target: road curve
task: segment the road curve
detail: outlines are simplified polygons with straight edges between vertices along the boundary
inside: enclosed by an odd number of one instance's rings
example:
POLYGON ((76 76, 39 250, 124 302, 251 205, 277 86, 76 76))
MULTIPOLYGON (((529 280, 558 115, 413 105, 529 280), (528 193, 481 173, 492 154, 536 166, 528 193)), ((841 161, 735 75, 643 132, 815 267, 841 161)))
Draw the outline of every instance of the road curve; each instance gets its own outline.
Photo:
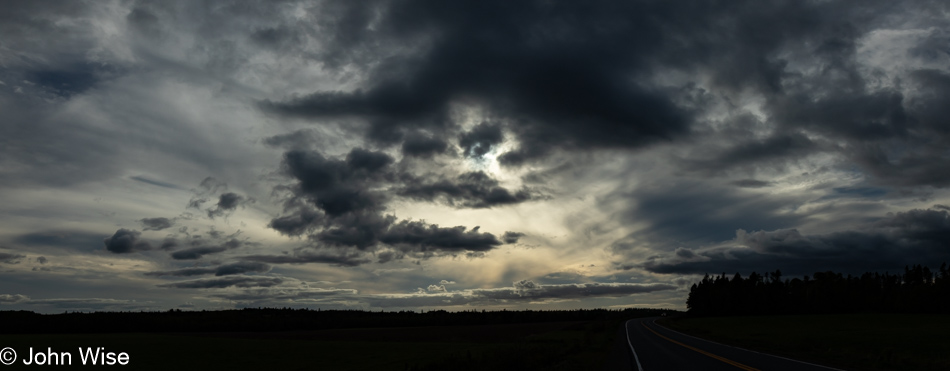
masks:
POLYGON ((654 323, 657 318, 632 319, 625 323, 623 331, 630 360, 621 367, 639 371, 702 370, 717 370, 730 371, 740 370, 753 371, 757 370, 768 371, 827 371, 836 369, 724 345, 700 339, 665 328, 654 323))

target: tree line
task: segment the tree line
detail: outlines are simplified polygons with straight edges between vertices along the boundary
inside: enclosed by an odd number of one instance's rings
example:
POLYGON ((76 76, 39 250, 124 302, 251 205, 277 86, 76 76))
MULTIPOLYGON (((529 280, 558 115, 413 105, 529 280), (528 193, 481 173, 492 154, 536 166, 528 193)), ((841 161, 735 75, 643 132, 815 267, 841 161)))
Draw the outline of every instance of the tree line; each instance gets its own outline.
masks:
POLYGON ((816 273, 810 277, 783 279, 780 269, 761 275, 754 272, 743 278, 738 272, 730 279, 725 273, 711 278, 708 273, 702 280, 691 287, 687 302, 688 313, 694 315, 754 315, 851 313, 866 312, 902 313, 950 313, 950 269, 944 262, 936 272, 923 265, 906 266, 902 274, 868 272, 858 276, 846 275, 830 271, 816 273))

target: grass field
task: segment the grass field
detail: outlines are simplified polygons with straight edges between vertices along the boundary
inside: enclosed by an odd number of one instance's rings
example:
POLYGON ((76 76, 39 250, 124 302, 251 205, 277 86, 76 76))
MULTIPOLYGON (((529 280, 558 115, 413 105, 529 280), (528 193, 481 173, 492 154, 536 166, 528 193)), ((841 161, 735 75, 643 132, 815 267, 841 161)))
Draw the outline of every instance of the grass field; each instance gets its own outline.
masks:
POLYGON ((107 351, 126 352, 131 356, 131 365, 121 368, 143 370, 198 369, 365 370, 432 370, 531 369, 576 370, 601 369, 613 342, 620 321, 588 321, 526 324, 473 326, 447 326, 283 332, 159 334, 98 334, 0 335, 0 347, 13 347, 21 360, 30 348, 44 351, 49 347, 56 352, 68 351, 73 354, 73 366, 80 365, 78 347, 105 347, 107 351))
POLYGON ((670 319, 660 322, 673 329, 696 336, 731 345, 850 370, 950 370, 950 316, 942 315, 850 314, 844 315, 821 315, 689 318, 670 319))

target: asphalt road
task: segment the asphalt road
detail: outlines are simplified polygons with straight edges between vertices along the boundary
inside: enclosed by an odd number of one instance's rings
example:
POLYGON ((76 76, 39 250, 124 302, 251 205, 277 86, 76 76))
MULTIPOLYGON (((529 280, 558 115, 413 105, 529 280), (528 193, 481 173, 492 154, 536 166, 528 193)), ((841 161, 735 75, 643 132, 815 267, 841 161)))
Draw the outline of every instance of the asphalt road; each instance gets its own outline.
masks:
POLYGON ((687 370, 733 371, 737 370, 788 371, 827 371, 836 369, 742 349, 711 342, 670 330, 654 323, 657 318, 633 319, 625 323, 621 340, 626 343, 625 352, 614 352, 614 359, 610 360, 608 367, 612 370, 658 371, 687 370))

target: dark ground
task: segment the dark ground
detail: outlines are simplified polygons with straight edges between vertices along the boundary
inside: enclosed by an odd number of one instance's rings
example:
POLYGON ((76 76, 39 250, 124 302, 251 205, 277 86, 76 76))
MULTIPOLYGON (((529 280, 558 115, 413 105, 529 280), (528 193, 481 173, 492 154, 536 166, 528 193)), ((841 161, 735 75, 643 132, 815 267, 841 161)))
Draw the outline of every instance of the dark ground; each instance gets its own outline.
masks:
MULTIPOLYGON (((128 353, 132 362, 123 369, 162 370, 175 369, 232 370, 236 369, 419 370, 530 370, 534 369, 573 370, 602 369, 623 321, 630 318, 655 315, 658 311, 636 310, 617 311, 481 312, 450 313, 444 312, 419 313, 315 312, 251 310, 197 313, 97 314, 77 314, 46 316, 20 313, 0 312, 0 321, 11 324, 11 329, 0 335, 0 347, 11 347, 23 358, 30 349, 72 352, 72 366, 80 365, 78 347, 104 347, 107 351, 128 353), (87 331, 83 333, 55 333, 55 326, 64 326, 72 329, 96 330, 91 324, 101 324, 112 331, 87 331), (193 331, 187 331, 187 324, 194 324, 193 331), (219 331, 232 325, 233 331, 219 331), (133 331, 138 328, 146 328, 151 331, 133 331), (135 318, 144 318, 137 326, 135 318), (109 320, 122 322, 109 324, 109 320)), ((11 369, 26 368, 22 364, 11 369)))

